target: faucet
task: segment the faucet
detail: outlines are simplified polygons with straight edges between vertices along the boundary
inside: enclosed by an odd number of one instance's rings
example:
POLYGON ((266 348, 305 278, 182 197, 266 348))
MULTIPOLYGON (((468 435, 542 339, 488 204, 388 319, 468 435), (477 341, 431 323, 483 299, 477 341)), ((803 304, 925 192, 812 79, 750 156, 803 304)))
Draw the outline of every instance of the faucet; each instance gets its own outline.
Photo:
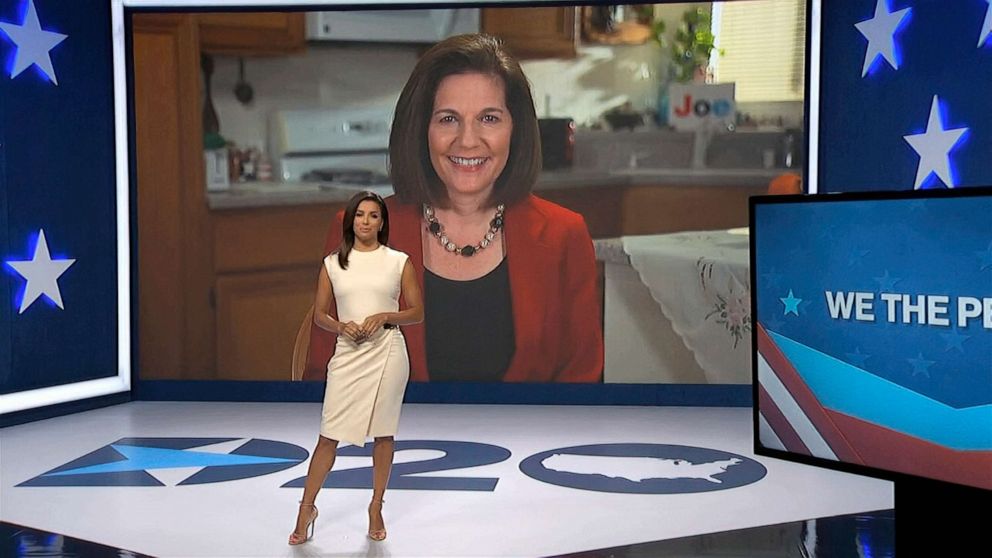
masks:
POLYGON ((630 153, 628 164, 628 169, 635 169, 640 168, 640 163, 645 159, 653 153, 646 151, 636 151, 630 153))
POLYGON ((713 135, 714 130, 711 126, 704 122, 701 127, 694 132, 692 155, 692 167, 697 169, 706 168, 707 155, 707 151, 713 135))

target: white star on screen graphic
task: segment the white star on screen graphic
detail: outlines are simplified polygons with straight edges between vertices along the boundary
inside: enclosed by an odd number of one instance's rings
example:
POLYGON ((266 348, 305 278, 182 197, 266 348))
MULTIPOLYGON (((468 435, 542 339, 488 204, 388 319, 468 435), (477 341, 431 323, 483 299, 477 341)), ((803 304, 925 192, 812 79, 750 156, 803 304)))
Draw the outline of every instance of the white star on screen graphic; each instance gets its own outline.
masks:
POLYGON ((14 78, 35 63, 53 84, 58 84, 49 51, 62 42, 68 35, 42 30, 40 24, 33 0, 29 0, 24 20, 20 25, 9 22, 0 22, 0 29, 16 44, 16 55, 10 78, 14 78))
POLYGON ((986 42, 992 33, 992 0, 985 0, 988 4, 984 21, 982 26, 978 43, 978 47, 982 47, 986 42))
POLYGON ((55 260, 51 258, 44 231, 41 229, 32 259, 27 261, 7 261, 6 263, 21 275, 27 281, 25 293, 20 305, 19 314, 23 313, 30 305, 42 295, 48 296, 60 309, 64 308, 57 280, 75 261, 75 259, 63 259, 55 260))
POLYGON ((877 0, 874 17, 854 25, 862 35, 868 40, 868 44, 864 60, 862 75, 864 77, 878 56, 884 57, 894 69, 899 69, 899 64, 895 55, 895 44, 894 33, 910 11, 910 8, 905 8, 896 12, 888 12, 887 0, 877 0))
POLYGON ((914 189, 919 189, 931 172, 935 173, 949 189, 954 187, 950 171, 949 153, 969 128, 945 129, 941 120, 938 97, 934 95, 931 107, 926 133, 903 136, 920 157, 914 189))

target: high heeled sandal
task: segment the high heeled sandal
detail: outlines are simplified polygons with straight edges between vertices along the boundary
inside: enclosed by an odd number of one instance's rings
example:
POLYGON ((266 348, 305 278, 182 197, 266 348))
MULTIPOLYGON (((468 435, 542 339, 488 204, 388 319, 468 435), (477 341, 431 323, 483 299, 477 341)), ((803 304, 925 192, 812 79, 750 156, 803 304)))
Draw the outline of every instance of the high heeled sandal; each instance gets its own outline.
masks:
POLYGON ((381 511, 384 500, 377 500, 373 499, 369 504, 370 524, 368 532, 368 537, 374 541, 380 542, 386 539, 387 533, 385 528, 373 530, 371 527, 372 519, 371 520, 372 507, 375 503, 379 505, 380 515, 381 517, 381 511))
POLYGON ((315 522, 320 512, 314 504, 304 504, 301 500, 300 507, 309 507, 312 511, 312 515, 308 521, 304 531, 304 535, 300 535, 294 530, 290 535, 288 541, 289 545, 298 545, 306 542, 313 538, 315 522))

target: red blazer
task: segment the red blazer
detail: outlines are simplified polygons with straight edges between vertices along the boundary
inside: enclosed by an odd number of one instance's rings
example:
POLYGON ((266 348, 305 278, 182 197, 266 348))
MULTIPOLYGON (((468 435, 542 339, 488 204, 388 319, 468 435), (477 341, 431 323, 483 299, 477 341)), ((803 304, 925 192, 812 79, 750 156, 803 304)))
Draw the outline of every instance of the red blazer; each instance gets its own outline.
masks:
MULTIPOLYGON (((600 301, 596 284, 596 265, 592 241, 581 215, 530 194, 525 200, 509 206, 505 213, 505 240, 512 304, 516 350, 503 380, 509 382, 601 382, 604 356, 600 301)), ((424 272, 421 230, 421 209, 419 205, 402 204, 389 197, 387 201, 390 223, 389 246, 409 254, 422 286, 424 272)), ((304 380, 323 380, 326 375, 326 365, 334 350, 335 334, 313 327, 304 380)), ((411 381, 429 381, 425 349, 425 325, 421 323, 402 327, 411 361, 411 381)), ((324 254, 329 254, 340 245, 343 213, 339 213, 329 229, 324 254)), ((331 315, 337 315, 332 299, 331 315)))

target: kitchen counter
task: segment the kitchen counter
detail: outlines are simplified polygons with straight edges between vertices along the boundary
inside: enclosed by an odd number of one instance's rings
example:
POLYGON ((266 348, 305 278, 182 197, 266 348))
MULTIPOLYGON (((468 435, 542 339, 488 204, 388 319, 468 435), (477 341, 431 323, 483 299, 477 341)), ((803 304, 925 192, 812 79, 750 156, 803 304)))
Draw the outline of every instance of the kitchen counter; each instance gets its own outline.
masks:
POLYGON ((626 186, 630 184, 627 177, 606 171, 593 169, 577 169, 573 168, 542 172, 534 189, 535 193, 544 190, 579 189, 588 187, 617 186, 626 186))
MULTIPOLYGON (((345 203, 359 190, 368 188, 367 186, 321 187, 318 183, 296 182, 245 182, 232 184, 228 190, 207 192, 208 207, 212 210, 238 209, 301 205, 345 203)), ((384 193, 381 186, 373 190, 384 193)), ((388 194, 393 191, 388 186, 388 194)))
MULTIPOLYGON (((596 187, 655 186, 673 185, 682 186, 766 186, 773 178, 789 169, 700 169, 678 168, 636 168, 611 171, 588 169, 570 169, 542 172, 534 189, 539 195, 542 190, 566 190, 596 187)), ((362 185, 345 185, 333 187, 322 187, 316 183, 245 182, 232 184, 229 190, 208 192, 208 207, 212 210, 220 210, 299 205, 345 203, 357 191, 370 188, 362 185)), ((370 189, 385 196, 392 193, 392 187, 377 186, 370 189)))
POLYGON ((710 168, 699 169, 683 168, 636 168, 613 171, 616 175, 626 177, 630 186, 668 185, 667 184, 686 186, 731 186, 766 187, 772 179, 786 172, 794 172, 801 173, 801 169, 782 169, 778 168, 764 169, 732 169, 710 168))

